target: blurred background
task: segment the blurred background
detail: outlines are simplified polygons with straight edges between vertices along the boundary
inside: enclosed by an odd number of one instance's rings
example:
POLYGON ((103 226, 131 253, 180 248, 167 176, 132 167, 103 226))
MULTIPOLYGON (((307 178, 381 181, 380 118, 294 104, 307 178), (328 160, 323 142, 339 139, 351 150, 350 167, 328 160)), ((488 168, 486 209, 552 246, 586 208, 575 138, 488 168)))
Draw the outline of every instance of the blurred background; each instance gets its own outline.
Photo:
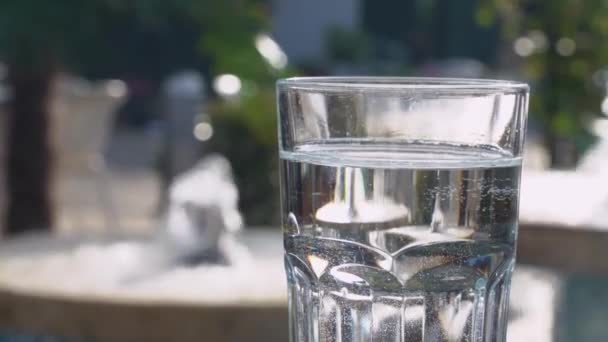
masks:
MULTIPOLYGON (((268 251, 280 253, 278 184, 274 82, 287 76, 370 75, 515 79, 531 84, 530 118, 522 195, 522 231, 520 235, 520 261, 524 266, 521 289, 540 289, 531 302, 539 321, 521 329, 543 330, 516 341, 608 341, 606 322, 608 295, 608 176, 601 174, 608 161, 608 2, 603 0, 387 0, 311 1, 283 0, 100 0, 78 1, 3 0, 0 4, 0 222, 3 239, 0 249, 0 327, 8 340, 25 340, 31 335, 120 340, 108 323, 122 320, 95 313, 112 311, 105 299, 162 303, 158 316, 172 312, 186 324, 201 324, 204 316, 201 301, 189 312, 170 305, 177 299, 187 302, 201 293, 187 290, 183 283, 212 282, 224 276, 197 266, 188 270, 206 275, 173 273, 160 285, 124 290, 123 267, 154 258, 137 248, 166 238, 173 248, 192 248, 187 241, 217 241, 234 230, 242 230, 228 253, 247 248, 251 258, 267 261, 257 273, 279 267, 277 279, 284 281, 280 264, 268 251), (172 232, 168 226, 180 217, 171 208, 178 201, 194 201, 205 214, 184 214, 196 233, 172 232), (221 231, 214 232, 211 210, 219 211, 221 231), (67 299, 75 293, 89 305, 83 309, 67 299), (180 182, 205 194, 179 192, 180 182), (267 260, 256 256, 268 247, 267 260), (237 198, 217 195, 239 191, 237 198), (52 303, 42 300, 38 291, 45 293, 52 303), (53 301, 56 294, 68 302, 53 301)), ((268 294, 285 288, 268 284, 258 295, 271 297, 267 317, 284 315, 282 297, 268 294)), ((154 312, 133 310, 134 322, 158 322, 154 312)), ((188 263, 226 258, 205 254, 178 255, 188 263)), ((184 332, 175 318, 158 336, 173 330, 184 332)), ((141 326, 135 324, 127 338, 141 337, 141 326)), ((233 323, 247 335, 256 326, 233 323)), ((514 308, 513 317, 526 315, 514 308)), ((274 329, 287 321, 275 320, 274 329)), ((225 311, 227 317, 244 317, 225 311)))

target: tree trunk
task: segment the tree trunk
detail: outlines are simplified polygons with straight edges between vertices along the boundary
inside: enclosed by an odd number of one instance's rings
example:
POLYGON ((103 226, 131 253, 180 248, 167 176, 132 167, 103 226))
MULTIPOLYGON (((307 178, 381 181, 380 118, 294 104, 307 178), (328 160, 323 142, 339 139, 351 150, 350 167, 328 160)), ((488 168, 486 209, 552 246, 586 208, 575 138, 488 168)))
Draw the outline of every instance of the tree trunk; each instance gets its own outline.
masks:
POLYGON ((50 101, 52 83, 55 70, 50 62, 49 65, 36 68, 31 68, 18 64, 9 65, 9 72, 8 77, 13 93, 9 106, 7 160, 7 207, 5 233, 11 235, 31 231, 49 231, 52 226, 52 214, 50 196, 51 149, 49 143, 50 101))

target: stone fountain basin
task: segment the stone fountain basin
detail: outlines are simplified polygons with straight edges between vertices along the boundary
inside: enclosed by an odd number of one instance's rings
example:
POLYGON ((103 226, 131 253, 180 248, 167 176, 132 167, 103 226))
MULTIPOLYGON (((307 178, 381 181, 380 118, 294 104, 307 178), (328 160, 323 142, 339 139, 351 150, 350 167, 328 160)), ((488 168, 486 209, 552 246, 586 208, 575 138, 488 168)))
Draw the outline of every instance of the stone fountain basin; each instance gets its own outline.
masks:
POLYGON ((246 231, 234 238, 238 242, 231 252, 237 261, 231 266, 201 264, 194 266, 161 264, 159 255, 163 251, 158 249, 154 240, 143 237, 63 237, 33 236, 17 239, 0 244, 0 288, 40 295, 91 299, 122 303, 147 301, 209 305, 213 304, 230 305, 283 305, 286 301, 286 288, 282 260, 282 241, 279 231, 246 231))
POLYGON ((34 335, 79 337, 107 340, 254 341, 287 341, 286 287, 282 261, 282 240, 279 230, 248 231, 235 237, 250 250, 239 250, 234 253, 250 253, 249 257, 236 263, 233 267, 203 265, 195 266, 149 267, 157 262, 154 252, 155 241, 144 237, 96 237, 74 236, 66 237, 32 236, 0 242, 0 328, 34 335))
MULTIPOLYGON (((249 252, 237 249, 234 253, 250 253, 237 255, 238 262, 232 267, 201 265, 197 266, 149 267, 158 261, 153 248, 156 241, 143 237, 96 237, 74 236, 66 237, 32 236, 0 242, 0 329, 44 336, 63 336, 104 340, 139 340, 284 342, 288 340, 287 304, 281 233, 278 229, 256 229, 243 232, 235 238, 248 248, 249 252)), ((519 266, 514 276, 511 294, 511 315, 508 341, 551 342, 560 280, 553 272, 519 266)))

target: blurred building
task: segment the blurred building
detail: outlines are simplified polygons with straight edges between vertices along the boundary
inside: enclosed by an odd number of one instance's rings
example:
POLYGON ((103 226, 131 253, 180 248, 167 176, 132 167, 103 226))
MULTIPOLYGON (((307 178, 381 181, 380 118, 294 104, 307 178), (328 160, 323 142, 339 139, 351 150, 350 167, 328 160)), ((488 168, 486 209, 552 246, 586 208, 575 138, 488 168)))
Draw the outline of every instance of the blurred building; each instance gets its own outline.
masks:
POLYGON ((361 11, 362 1, 358 0, 348 1, 336 1, 312 0, 308 1, 288 0, 280 0, 275 3, 272 21, 274 34, 279 44, 284 48, 290 59, 297 63, 305 63, 323 61, 326 57, 325 42, 327 31, 336 28, 353 31, 359 29, 361 24, 361 11))
POLYGON ((371 43, 374 56, 370 58, 380 58, 399 53, 394 50, 405 49, 408 55, 402 57, 402 62, 420 64, 436 59, 461 58, 473 59, 486 63, 495 63, 499 40, 497 27, 483 28, 479 26, 474 15, 477 4, 476 0, 450 1, 435 1, 395 0, 379 1, 363 0, 328 2, 317 0, 303 2, 295 0, 277 0, 272 12, 273 33, 278 42, 284 49, 292 62, 310 64, 328 62, 328 34, 333 30, 360 33, 369 38, 371 42, 359 41, 360 44, 371 43))

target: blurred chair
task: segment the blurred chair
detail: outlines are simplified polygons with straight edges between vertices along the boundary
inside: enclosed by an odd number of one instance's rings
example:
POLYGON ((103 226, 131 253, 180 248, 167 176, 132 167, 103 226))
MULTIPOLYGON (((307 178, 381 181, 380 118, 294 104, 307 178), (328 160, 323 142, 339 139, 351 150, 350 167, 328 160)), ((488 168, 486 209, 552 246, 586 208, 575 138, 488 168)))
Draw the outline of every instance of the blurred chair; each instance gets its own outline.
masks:
POLYGON ((62 76, 57 83, 52 105, 52 142, 55 154, 54 202, 56 207, 57 227, 61 230, 87 230, 103 228, 119 230, 119 217, 111 193, 110 177, 105 161, 104 154, 117 108, 126 100, 127 90, 123 82, 116 80, 102 81, 93 83, 74 77, 62 76))

